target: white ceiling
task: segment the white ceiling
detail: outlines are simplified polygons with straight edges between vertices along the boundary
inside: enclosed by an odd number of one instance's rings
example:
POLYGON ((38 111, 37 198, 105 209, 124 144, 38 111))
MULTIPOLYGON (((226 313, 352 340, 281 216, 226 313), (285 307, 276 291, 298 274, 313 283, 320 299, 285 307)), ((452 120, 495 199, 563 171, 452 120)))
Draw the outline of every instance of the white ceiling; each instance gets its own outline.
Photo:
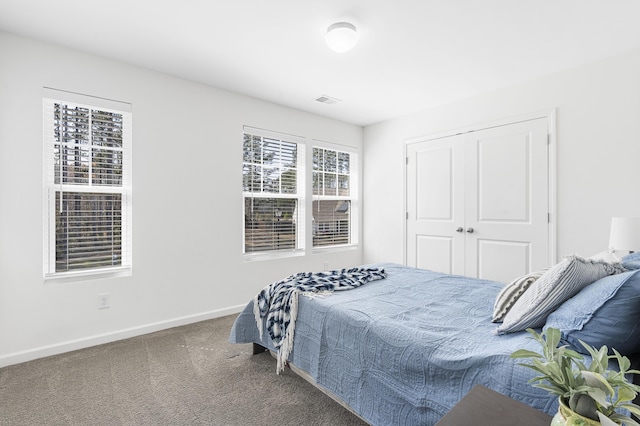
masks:
POLYGON ((0 0, 0 30, 14 33, 85 51, 359 125, 367 125, 527 80, 539 76, 640 48, 640 0, 108 0, 0 0), (324 43, 324 34, 330 23, 348 20, 358 27, 359 43, 352 51, 339 54, 328 50, 324 43), (342 100, 338 104, 326 105, 314 100, 323 94, 342 100))

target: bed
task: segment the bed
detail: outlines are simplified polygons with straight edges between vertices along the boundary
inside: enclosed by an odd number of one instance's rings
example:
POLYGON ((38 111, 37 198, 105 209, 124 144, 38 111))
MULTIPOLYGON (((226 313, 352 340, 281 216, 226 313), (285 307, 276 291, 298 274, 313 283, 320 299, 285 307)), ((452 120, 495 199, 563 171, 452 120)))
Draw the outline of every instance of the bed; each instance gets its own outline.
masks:
MULTIPOLYGON (((371 282, 354 289, 314 298, 300 296, 292 351, 288 359, 292 368, 372 425, 433 425, 451 409, 477 383, 553 415, 557 410, 557 398, 527 383, 535 374, 509 357, 517 349, 537 350, 537 345, 526 332, 496 333, 497 324, 492 321, 494 302, 505 285, 497 282, 445 274, 393 264, 368 265, 385 269, 388 278, 371 282)), ((231 343, 250 343, 276 351, 267 334, 258 331, 251 301, 237 318, 230 333, 231 343)))

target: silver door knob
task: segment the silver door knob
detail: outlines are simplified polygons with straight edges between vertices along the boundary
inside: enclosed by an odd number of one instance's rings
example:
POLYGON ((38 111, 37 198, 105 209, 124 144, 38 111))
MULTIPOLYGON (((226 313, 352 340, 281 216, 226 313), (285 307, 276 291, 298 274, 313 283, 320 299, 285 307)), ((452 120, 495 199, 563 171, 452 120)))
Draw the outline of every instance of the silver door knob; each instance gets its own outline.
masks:
POLYGON ((456 232, 460 233, 463 232, 463 228, 462 227, 458 227, 457 229, 456 227, 456 232))
POLYGON ((471 227, 467 228, 466 232, 469 233, 473 233, 474 231, 475 230, 471 227))

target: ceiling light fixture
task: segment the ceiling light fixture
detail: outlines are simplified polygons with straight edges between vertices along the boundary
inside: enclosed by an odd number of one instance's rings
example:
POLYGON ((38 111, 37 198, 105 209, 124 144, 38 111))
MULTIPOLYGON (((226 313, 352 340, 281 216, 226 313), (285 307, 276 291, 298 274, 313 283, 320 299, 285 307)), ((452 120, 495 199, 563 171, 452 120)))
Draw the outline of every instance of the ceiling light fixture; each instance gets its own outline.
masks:
POLYGON ((345 22, 337 22, 328 27, 325 40, 329 48, 336 52, 342 53, 351 50, 356 44, 358 40, 356 28, 353 24, 345 22))

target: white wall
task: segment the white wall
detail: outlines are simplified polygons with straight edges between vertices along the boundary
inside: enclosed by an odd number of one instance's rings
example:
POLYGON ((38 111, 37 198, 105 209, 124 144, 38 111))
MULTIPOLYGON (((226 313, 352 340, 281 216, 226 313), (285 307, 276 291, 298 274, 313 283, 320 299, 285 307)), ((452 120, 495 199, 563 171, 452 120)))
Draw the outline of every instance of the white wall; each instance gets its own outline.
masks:
POLYGON ((362 263, 362 249, 268 261, 243 262, 241 253, 242 211, 241 174, 243 124, 355 147, 362 148, 362 128, 75 51, 0 33, 0 366, 180 324, 237 312, 265 285, 296 271, 322 270, 326 260, 332 269, 362 263), (64 283, 43 282, 42 271, 43 246, 42 93, 43 86, 128 102, 133 107, 133 276, 124 278, 113 278, 64 283), (97 310, 97 294, 111 293, 111 309, 97 310))
POLYGON ((402 263, 404 247, 403 231, 404 209, 403 147, 405 139, 444 132, 518 115, 556 109, 557 117, 557 206, 557 257, 573 253, 587 256, 607 249, 611 216, 640 216, 640 194, 636 186, 640 180, 640 50, 631 53, 555 74, 522 84, 400 118, 366 127, 364 134, 365 146, 364 167, 364 262, 392 261, 402 263))
POLYGON ((557 108, 557 254, 590 254, 606 249, 611 215, 640 215, 640 197, 634 187, 640 177, 640 51, 559 73, 520 85, 364 128, 354 126, 83 53, 0 33, 0 366, 180 324, 236 312, 263 286, 294 271, 322 269, 324 260, 333 268, 377 261, 403 262, 403 146, 405 139, 447 131, 527 113, 557 108), (133 103, 134 131, 133 277, 46 284, 42 278, 43 210, 42 199, 42 90, 44 86, 133 103), (362 148, 364 169, 363 209, 364 213, 363 249, 277 260, 243 263, 241 253, 242 206, 240 188, 241 132, 244 124, 362 148), (111 293, 112 308, 96 310, 98 293, 111 293))

